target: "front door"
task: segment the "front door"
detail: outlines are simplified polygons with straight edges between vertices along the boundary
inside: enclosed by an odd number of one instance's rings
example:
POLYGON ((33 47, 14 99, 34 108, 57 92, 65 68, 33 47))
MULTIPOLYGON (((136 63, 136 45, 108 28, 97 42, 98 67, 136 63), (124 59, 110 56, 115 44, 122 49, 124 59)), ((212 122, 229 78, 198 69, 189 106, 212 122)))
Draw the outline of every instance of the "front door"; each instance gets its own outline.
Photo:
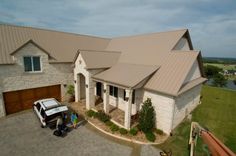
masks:
POLYGON ((97 82, 96 85, 96 90, 97 96, 100 96, 101 98, 101 94, 102 84, 99 82, 97 82))

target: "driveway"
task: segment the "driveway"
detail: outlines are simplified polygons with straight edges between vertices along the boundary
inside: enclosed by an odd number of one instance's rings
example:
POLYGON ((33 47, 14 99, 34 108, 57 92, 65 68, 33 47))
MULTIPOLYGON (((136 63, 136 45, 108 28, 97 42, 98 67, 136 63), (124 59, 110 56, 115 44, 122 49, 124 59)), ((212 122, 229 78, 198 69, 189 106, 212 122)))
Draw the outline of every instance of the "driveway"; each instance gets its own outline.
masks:
POLYGON ((1 156, 6 156, 10 155, 13 156, 33 156, 42 155, 46 156, 50 155, 57 156, 57 155, 64 156, 78 156, 76 155, 85 156, 121 156, 130 156, 135 155, 146 156, 159 155, 159 149, 152 146, 143 145, 143 146, 122 141, 112 138, 103 134, 92 127, 88 124, 82 125, 76 129, 69 132, 64 138, 53 136, 53 130, 46 128, 41 128, 38 120, 35 115, 32 111, 27 111, 9 116, 8 117, 0 118, 0 150, 1 156))

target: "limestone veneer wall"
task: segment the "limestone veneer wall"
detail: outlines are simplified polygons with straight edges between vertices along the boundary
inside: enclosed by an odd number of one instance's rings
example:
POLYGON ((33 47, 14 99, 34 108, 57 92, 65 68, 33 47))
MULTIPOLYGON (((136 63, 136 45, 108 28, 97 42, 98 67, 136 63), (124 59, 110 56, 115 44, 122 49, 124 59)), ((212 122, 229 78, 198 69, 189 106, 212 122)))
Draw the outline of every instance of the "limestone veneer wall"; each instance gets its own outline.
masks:
POLYGON ((4 116, 5 115, 4 110, 4 103, 2 99, 2 92, 7 92, 11 91, 27 89, 47 86, 61 84, 62 98, 65 94, 66 88, 65 89, 64 85, 71 84, 73 83, 73 71, 71 65, 73 64, 69 63, 59 63, 55 64, 49 63, 49 55, 44 52, 33 44, 29 43, 26 45, 14 54, 14 56, 15 64, 11 65, 0 65, 0 116, 4 116), (24 71, 24 67, 23 56, 40 56, 41 62, 41 67, 42 71, 41 72, 33 73, 28 73, 24 71))

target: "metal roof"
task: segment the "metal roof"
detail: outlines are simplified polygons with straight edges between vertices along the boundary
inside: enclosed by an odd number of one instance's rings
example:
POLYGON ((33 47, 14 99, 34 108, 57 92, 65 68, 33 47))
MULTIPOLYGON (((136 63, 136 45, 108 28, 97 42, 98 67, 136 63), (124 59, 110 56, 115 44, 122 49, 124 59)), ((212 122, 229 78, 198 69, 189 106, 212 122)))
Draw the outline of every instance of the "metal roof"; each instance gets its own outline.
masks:
POLYGON ((101 38, 97 37, 67 33, 49 30, 27 27, 23 27, 10 25, 0 24, 0 64, 10 64, 14 63, 11 55, 10 54, 16 51, 20 47, 30 40, 32 40, 51 55, 55 60, 54 62, 72 62, 75 55, 78 49, 82 49, 101 50, 105 49, 108 44, 110 39, 101 38))
POLYGON ((117 64, 116 64, 109 69, 105 71, 94 76, 92 77, 95 79, 96 79, 107 82, 112 83, 130 88, 134 87, 137 85, 146 78, 156 71, 159 67, 160 66, 151 66, 147 65, 131 64, 123 63, 119 63, 117 64))
POLYGON ((103 51, 85 50, 79 50, 80 53, 85 62, 87 70, 88 69, 105 68, 109 68, 113 66, 118 60, 120 56, 121 52, 109 51, 103 51))

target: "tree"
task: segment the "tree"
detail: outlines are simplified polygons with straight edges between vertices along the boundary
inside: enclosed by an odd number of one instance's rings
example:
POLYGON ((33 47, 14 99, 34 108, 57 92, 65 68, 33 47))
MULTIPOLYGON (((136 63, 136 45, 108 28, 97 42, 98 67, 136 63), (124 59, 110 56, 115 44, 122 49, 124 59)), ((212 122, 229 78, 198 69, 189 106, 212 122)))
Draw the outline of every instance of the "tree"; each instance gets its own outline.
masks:
POLYGON ((226 86, 227 82, 227 78, 226 80, 225 77, 221 74, 217 73, 219 74, 214 75, 213 78, 213 85, 218 87, 222 87, 226 86))
POLYGON ((144 102, 141 109, 139 116, 139 129, 145 133, 149 132, 154 128, 155 124, 155 116, 154 116, 155 114, 154 109, 152 105, 151 99, 149 98, 148 97, 146 101, 144 101, 144 102))
POLYGON ((205 75, 209 78, 215 77, 213 76, 215 75, 222 71, 222 69, 218 67, 210 65, 206 65, 205 67, 204 65, 204 69, 205 75))

